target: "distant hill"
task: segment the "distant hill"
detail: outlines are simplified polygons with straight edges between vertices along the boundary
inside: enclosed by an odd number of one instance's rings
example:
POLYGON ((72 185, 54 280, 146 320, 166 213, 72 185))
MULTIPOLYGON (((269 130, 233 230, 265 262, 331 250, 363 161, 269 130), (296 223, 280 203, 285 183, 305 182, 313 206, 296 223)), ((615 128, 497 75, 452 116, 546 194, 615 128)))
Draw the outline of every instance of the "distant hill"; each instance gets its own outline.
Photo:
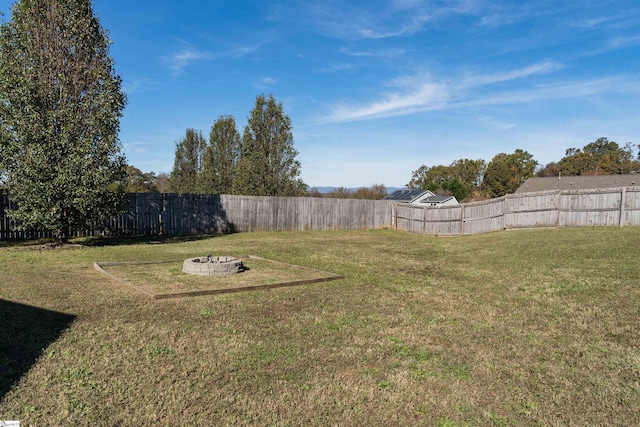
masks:
MULTIPOLYGON (((308 189, 315 188, 322 194, 330 193, 334 191, 340 187, 311 187, 308 189)), ((387 193, 389 194, 395 191, 403 189, 403 187, 387 187, 387 193)), ((369 188, 367 187, 351 187, 353 188, 348 188, 349 191, 354 192, 361 188, 369 188)))

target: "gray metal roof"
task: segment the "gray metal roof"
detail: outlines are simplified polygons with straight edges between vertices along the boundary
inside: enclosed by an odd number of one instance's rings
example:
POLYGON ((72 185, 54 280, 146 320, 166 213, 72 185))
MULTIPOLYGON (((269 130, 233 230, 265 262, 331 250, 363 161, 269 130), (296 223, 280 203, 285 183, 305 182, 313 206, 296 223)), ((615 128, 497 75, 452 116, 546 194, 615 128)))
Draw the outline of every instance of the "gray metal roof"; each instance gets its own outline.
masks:
POLYGON ((450 200, 454 198, 453 196, 446 196, 436 195, 425 199, 420 202, 423 203, 443 203, 450 200))
POLYGON ((383 200, 390 200, 397 201, 410 202, 420 197, 429 191, 427 190, 416 190, 404 189, 402 190, 398 190, 383 198, 383 200))
POLYGON ((521 185, 515 193, 522 193, 553 190, 579 190, 609 188, 635 186, 640 186, 640 175, 634 174, 615 175, 577 176, 545 177, 536 177, 530 178, 521 185))

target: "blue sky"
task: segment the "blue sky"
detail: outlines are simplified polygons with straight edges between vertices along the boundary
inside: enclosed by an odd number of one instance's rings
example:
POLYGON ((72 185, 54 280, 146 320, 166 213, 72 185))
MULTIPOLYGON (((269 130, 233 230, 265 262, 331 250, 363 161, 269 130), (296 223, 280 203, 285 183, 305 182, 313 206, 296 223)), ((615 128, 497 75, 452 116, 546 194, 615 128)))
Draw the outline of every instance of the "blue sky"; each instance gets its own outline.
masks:
MULTIPOLYGON (((257 94, 273 94, 292 120, 295 143, 302 166, 302 178, 309 186, 404 186, 419 166, 447 165, 460 158, 491 160, 496 153, 527 149, 542 164, 561 159, 568 147, 581 147, 603 135, 623 145, 629 141, 640 144, 640 4, 637 0, 515 1, 470 0, 244 1, 93 0, 94 10, 114 42, 110 50, 130 101, 122 119, 120 137, 129 163, 144 171, 169 172, 172 168, 175 146, 189 127, 202 130, 205 135, 220 115, 234 115, 241 134, 257 94)), ((0 9, 8 20, 11 1, 0 0, 0 9)))

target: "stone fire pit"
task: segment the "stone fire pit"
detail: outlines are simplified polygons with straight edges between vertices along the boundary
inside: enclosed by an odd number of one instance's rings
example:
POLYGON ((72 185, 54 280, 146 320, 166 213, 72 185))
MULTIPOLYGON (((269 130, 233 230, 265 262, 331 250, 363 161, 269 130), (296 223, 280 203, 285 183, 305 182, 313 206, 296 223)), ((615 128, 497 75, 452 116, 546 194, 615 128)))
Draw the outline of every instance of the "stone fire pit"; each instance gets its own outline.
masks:
POLYGON ((210 276, 214 275, 219 276, 226 276, 244 271, 244 267, 242 262, 240 259, 232 257, 214 256, 209 255, 205 257, 192 258, 186 259, 183 263, 183 272, 188 274, 204 276, 210 276))

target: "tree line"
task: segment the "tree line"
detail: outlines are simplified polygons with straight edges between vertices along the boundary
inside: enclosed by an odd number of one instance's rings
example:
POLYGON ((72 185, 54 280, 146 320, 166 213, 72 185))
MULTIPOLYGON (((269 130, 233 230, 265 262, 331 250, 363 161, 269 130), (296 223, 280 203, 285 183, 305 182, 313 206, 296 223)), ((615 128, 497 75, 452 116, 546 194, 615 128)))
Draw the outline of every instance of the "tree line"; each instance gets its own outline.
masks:
POLYGON ((187 129, 184 138, 176 145, 174 165, 168 180, 168 191, 180 193, 232 194, 263 196, 300 196, 306 194, 306 184, 299 178, 301 165, 297 158, 298 153, 295 149, 290 118, 283 111, 282 103, 277 103, 273 96, 258 95, 242 136, 237 131, 235 120, 232 116, 220 116, 211 127, 208 140, 203 136, 202 132, 194 129, 187 129))
POLYGON ((533 177, 621 174, 640 172, 640 145, 635 145, 629 142, 623 147, 605 137, 601 137, 581 148, 570 148, 566 150, 565 156, 557 162, 551 162, 541 167, 529 152, 517 148, 513 153, 499 153, 488 163, 481 159, 476 160, 464 159, 457 160, 448 166, 440 165, 430 167, 423 165, 413 171, 411 179, 407 185, 408 188, 429 190, 437 194, 454 195, 458 201, 468 201, 499 197, 516 191, 528 178, 533 177))
MULTIPOLYGON (((538 163, 529 152, 517 148, 513 153, 499 153, 488 163, 484 160, 459 159, 449 165, 421 166, 412 172, 411 180, 406 184, 407 188, 428 190, 441 195, 454 195, 458 201, 482 200, 515 192, 526 179, 534 176, 538 177, 640 173, 640 145, 635 145, 629 142, 622 147, 614 141, 610 141, 604 136, 579 148, 568 148, 564 157, 557 162, 551 162, 543 166, 538 163)), ((170 178, 168 174, 144 173, 129 165, 129 181, 128 192, 163 192, 170 191, 170 178)), ((381 199, 387 195, 387 188, 382 184, 375 184, 371 187, 353 190, 343 187, 339 187, 328 193, 320 193, 317 188, 310 188, 305 195, 312 197, 348 198, 357 199, 381 199)), ((206 192, 203 187, 199 187, 196 180, 194 186, 206 192)), ((201 179, 208 175, 204 172, 201 179)))

